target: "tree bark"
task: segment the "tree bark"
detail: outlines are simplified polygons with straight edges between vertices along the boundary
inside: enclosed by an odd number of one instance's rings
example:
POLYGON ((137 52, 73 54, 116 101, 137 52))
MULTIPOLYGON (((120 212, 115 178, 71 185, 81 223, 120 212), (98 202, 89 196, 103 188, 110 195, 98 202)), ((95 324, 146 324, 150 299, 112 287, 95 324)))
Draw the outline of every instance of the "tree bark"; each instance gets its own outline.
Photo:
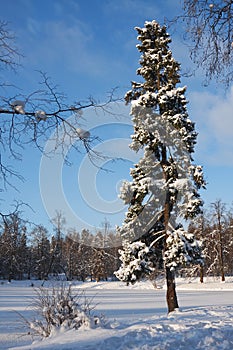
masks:
MULTIPOLYGON (((175 275, 174 271, 171 271, 169 267, 165 267, 166 274, 167 292, 166 298, 167 300, 168 313, 172 312, 179 308, 176 292, 175 275)), ((165 233, 166 231, 165 240, 165 252, 166 250, 166 242, 168 229, 168 225, 170 213, 169 208, 169 203, 168 201, 165 205, 164 213, 165 225, 165 233)))
MULTIPOLYGON (((166 297, 167 301, 168 313, 172 312, 179 308, 178 303, 176 292, 175 277, 175 273, 172 271, 167 267, 165 267, 166 274, 167 290, 167 295, 166 297)), ((165 202, 164 207, 164 224, 165 238, 164 251, 166 251, 166 241, 168 234, 168 227, 171 213, 173 205, 172 204, 169 191, 166 194, 165 202)), ((162 159, 161 164, 163 171, 163 175, 166 182, 169 180, 169 176, 166 171, 165 167, 170 164, 167 159, 167 150, 166 146, 162 146, 162 159)))
POLYGON ((167 291, 167 295, 166 297, 167 299, 168 313, 172 312, 179 308, 176 292, 175 277, 175 275, 173 271, 171 271, 167 266, 166 269, 166 273, 167 291))
POLYGON ((203 283, 204 281, 204 270, 203 266, 200 266, 200 283, 203 283))

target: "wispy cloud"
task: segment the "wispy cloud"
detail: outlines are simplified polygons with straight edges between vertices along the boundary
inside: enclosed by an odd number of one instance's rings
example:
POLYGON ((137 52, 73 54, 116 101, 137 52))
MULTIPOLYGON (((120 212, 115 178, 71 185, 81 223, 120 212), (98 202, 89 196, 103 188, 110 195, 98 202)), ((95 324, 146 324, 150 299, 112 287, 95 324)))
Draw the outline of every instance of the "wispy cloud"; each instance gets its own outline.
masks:
MULTIPOLYGON (((172 0, 155 1, 133 0, 120 0, 116 1, 108 1, 105 5, 105 11, 112 14, 114 12, 118 14, 122 13, 123 16, 127 16, 130 14, 131 18, 133 18, 135 14, 138 18, 140 15, 143 21, 155 19, 153 20, 163 21, 165 17, 170 17, 170 20, 180 10, 181 6, 179 2, 172 0)), ((143 24, 141 23, 135 23, 135 26, 143 24)))
MULTIPOLYGON (((96 61, 96 56, 93 60, 92 52, 88 48, 88 46, 92 40, 92 33, 82 22, 77 20, 70 24, 63 20, 55 21, 48 21, 42 22, 33 18, 27 18, 27 30, 31 34, 27 36, 29 40, 28 44, 31 45, 32 50, 27 46, 27 52, 28 60, 34 64, 40 64, 44 63, 49 64, 60 64, 62 63, 76 71, 83 70, 89 70, 91 65, 93 65, 93 61, 96 61)), ((96 69, 97 65, 91 68, 92 74, 96 69)))
POLYGON ((151 19, 151 15, 154 19, 159 16, 160 12, 159 8, 160 8, 156 2, 145 3, 145 1, 141 0, 120 0, 118 1, 109 1, 105 6, 105 11, 110 13, 117 12, 117 13, 122 12, 128 15, 129 11, 132 16, 135 14, 141 14, 144 20, 151 19))
POLYGON ((42 22, 34 18, 28 18, 26 32, 22 37, 26 38, 24 45, 24 49, 25 58, 24 62, 27 67, 32 70, 38 69, 48 72, 53 76, 59 71, 61 76, 72 74, 72 79, 76 76, 78 86, 80 87, 84 79, 89 79, 90 90, 91 92, 91 84, 98 82, 99 88, 102 83, 109 85, 109 89, 115 86, 122 86, 122 76, 133 74, 134 72, 126 59, 122 61, 122 56, 127 56, 128 51, 123 42, 121 48, 115 52, 115 42, 105 43, 104 35, 100 36, 96 33, 85 23, 77 18, 69 22, 66 20, 53 21, 49 20, 42 22))
POLYGON ((233 165, 233 85, 226 96, 222 96, 207 92, 194 92, 190 94, 190 109, 192 114, 197 122, 197 126, 199 130, 199 149, 203 157, 209 164, 218 165, 233 165))

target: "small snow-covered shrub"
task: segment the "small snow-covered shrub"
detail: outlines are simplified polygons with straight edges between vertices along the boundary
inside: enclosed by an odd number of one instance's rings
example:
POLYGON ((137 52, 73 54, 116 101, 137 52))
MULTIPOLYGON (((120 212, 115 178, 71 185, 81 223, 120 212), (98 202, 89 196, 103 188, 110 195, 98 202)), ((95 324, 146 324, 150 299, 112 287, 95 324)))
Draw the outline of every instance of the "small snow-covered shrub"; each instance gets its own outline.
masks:
POLYGON ((81 327, 91 328, 100 324, 101 320, 100 318, 92 315, 93 306, 91 306, 91 301, 85 296, 84 292, 73 293, 72 286, 67 286, 64 284, 59 285, 61 286, 49 288, 41 287, 35 289, 36 295, 33 305, 37 318, 34 318, 32 322, 27 321, 33 333, 45 337, 49 337, 55 330, 64 329, 78 329, 81 327))

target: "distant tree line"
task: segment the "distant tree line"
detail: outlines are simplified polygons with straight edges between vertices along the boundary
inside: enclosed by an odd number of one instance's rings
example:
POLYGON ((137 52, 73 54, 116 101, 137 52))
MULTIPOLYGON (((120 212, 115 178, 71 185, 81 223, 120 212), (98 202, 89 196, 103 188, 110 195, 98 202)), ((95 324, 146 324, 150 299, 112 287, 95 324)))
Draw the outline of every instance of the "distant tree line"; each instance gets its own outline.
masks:
POLYGON ((115 270, 119 267, 118 252, 120 241, 119 237, 112 232, 105 232, 97 231, 94 235, 90 231, 83 229, 80 234, 74 229, 70 229, 65 233, 61 231, 61 217, 57 217, 57 225, 54 230, 53 235, 50 235, 47 229, 41 225, 37 225, 30 231, 26 223, 17 212, 2 218, 1 222, 0 241, 0 278, 10 281, 13 279, 19 280, 26 279, 33 279, 46 280, 49 278, 64 278, 68 280, 80 280, 84 281, 88 278, 98 281, 112 277, 115 270))
MULTIPOLYGON (((54 230, 52 234, 42 225, 36 225, 31 230, 29 224, 23 219, 21 214, 17 211, 9 215, 2 216, 0 224, 0 279, 12 280, 33 279, 45 280, 49 278, 64 278, 68 280, 77 280, 84 281, 88 279, 99 281, 114 277, 114 272, 120 267, 119 255, 118 251, 121 247, 121 237, 108 227, 98 230, 94 234, 84 228, 80 233, 74 229, 64 229, 64 219, 58 212, 54 224, 54 230)), ((192 269, 184 269, 179 271, 181 276, 200 276, 202 282, 204 276, 220 276, 223 282, 227 275, 233 275, 233 210, 228 208, 221 200, 216 200, 194 221, 190 223, 189 228, 190 232, 195 232, 195 236, 202 241, 202 245, 205 262, 204 267, 196 267, 192 269)), ((160 265, 154 275, 156 277, 164 272, 160 265)))

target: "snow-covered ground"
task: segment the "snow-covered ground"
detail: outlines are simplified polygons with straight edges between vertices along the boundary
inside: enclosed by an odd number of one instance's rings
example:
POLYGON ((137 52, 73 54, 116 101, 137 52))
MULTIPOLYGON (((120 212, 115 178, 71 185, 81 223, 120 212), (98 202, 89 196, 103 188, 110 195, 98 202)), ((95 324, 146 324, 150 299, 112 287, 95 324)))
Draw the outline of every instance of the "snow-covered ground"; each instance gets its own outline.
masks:
POLYGON ((233 350, 233 278, 228 278, 224 284, 215 279, 206 281, 203 285, 196 280, 177 279, 177 288, 180 307, 180 311, 167 315, 167 311, 165 299, 165 289, 162 282, 158 286, 158 290, 154 288, 150 282, 142 282, 129 287, 120 282, 96 282, 75 283, 74 288, 85 290, 86 297, 93 297, 93 303, 97 304, 95 310, 97 314, 104 314, 106 318, 105 326, 93 329, 84 329, 65 331, 60 330, 45 340, 33 339, 28 334, 17 311, 27 319, 32 318, 32 311, 30 306, 34 293, 29 281, 6 283, 0 284, 0 349, 15 349, 25 350, 29 349, 90 350, 126 350, 130 349, 137 350, 167 350, 174 349, 233 350))

